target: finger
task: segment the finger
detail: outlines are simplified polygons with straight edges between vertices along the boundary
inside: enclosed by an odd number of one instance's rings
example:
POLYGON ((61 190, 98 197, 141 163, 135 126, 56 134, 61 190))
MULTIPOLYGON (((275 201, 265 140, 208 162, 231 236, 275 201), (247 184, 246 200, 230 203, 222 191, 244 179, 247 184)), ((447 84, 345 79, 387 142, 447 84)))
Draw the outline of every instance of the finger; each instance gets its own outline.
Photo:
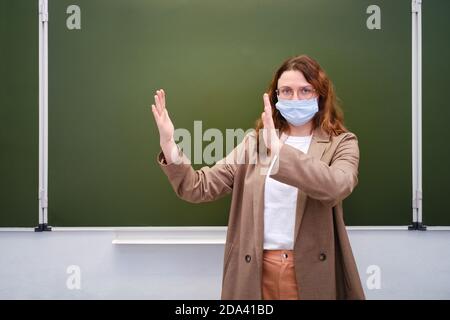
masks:
POLYGON ((271 121, 271 115, 270 117, 266 111, 264 111, 263 114, 263 123, 265 128, 271 128, 273 126, 272 123, 274 121, 271 121))
POLYGON ((267 122, 268 127, 272 128, 276 128, 275 127, 273 120, 273 116, 272 107, 269 98, 268 94, 264 94, 264 99, 265 111, 268 123, 267 122))
POLYGON ((165 93, 163 89, 160 89, 161 97, 161 101, 163 108, 166 108, 166 106, 165 93))
POLYGON ((160 119, 160 115, 158 113, 156 106, 152 104, 151 109, 152 109, 152 113, 157 124, 159 126, 160 119))
POLYGON ((155 104, 152 104, 151 107, 152 112, 155 112, 159 119, 160 115, 160 114, 155 104))
POLYGON ((266 121, 265 112, 262 112, 261 117, 261 119, 263 123, 263 127, 266 127, 266 121))
POLYGON ((154 95, 155 102, 156 108, 157 108, 160 115, 162 115, 162 108, 159 100, 158 95, 154 95))
POLYGON ((156 91, 158 98, 158 100, 160 104, 162 111, 164 108, 165 107, 163 102, 161 89, 156 91))
POLYGON ((265 128, 270 128, 270 118, 265 110, 263 113, 263 123, 265 128))
POLYGON ((263 98, 264 104, 264 108, 266 113, 271 116, 272 109, 268 94, 266 93, 264 93, 263 98))

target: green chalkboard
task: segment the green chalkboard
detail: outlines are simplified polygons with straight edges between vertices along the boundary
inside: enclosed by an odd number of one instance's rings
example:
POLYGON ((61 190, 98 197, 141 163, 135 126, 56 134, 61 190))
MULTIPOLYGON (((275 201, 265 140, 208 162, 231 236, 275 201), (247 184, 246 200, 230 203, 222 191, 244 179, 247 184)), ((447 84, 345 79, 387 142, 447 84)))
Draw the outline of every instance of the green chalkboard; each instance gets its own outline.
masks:
POLYGON ((448 165, 450 161, 450 150, 448 140, 450 133, 448 122, 450 118, 447 95, 449 82, 447 78, 450 73, 450 64, 448 60, 450 56, 450 44, 448 40, 448 35, 450 31, 450 21, 449 17, 450 7, 450 2, 443 0, 425 0, 422 7, 423 25, 423 100, 422 104, 423 114, 423 218, 424 224, 437 226, 450 225, 450 212, 447 208, 447 204, 445 200, 448 196, 450 180, 450 170, 448 165))
POLYGON ((1 203, 0 216, 0 227, 33 227, 38 225, 38 146, 39 142, 38 135, 39 120, 38 81, 38 13, 36 0, 0 0, 0 7, 0 116, 0 199, 1 203))
POLYGON ((411 0, 376 1, 381 10, 381 30, 368 30, 366 9, 374 2, 365 0, 241 1, 178 0, 174 1, 126 0, 50 0, 49 43, 49 224, 55 226, 211 226, 227 224, 230 196, 212 203, 190 204, 177 198, 156 162, 156 156, 159 149, 159 137, 150 109, 155 89, 164 88, 167 94, 167 106, 176 127, 193 131, 195 120, 202 120, 203 129, 251 128, 263 110, 262 97, 274 72, 284 59, 294 55, 307 54, 318 60, 334 82, 337 92, 343 103, 347 127, 358 135, 361 154, 359 184, 350 198, 344 201, 346 224, 351 225, 408 225, 411 220, 411 0), (66 9, 74 3, 80 8, 81 29, 68 29, 67 19, 73 19, 73 11, 66 9))

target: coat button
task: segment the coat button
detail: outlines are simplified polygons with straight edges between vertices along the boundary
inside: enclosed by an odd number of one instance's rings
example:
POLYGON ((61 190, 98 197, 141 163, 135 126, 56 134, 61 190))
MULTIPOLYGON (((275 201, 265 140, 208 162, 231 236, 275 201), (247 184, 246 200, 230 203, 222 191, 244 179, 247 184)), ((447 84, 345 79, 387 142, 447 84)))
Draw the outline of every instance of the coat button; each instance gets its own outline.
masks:
POLYGON ((319 258, 320 261, 325 261, 326 259, 326 254, 324 253, 320 253, 319 258))
POLYGON ((251 260, 251 256, 250 255, 246 255, 245 258, 245 259, 248 264, 251 260))

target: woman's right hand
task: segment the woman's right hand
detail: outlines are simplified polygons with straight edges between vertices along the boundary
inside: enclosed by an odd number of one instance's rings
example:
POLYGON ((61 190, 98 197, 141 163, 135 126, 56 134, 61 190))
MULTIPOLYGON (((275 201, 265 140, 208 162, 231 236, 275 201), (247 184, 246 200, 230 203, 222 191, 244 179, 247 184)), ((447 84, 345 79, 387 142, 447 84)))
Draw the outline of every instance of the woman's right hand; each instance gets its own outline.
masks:
POLYGON ((169 116, 165 103, 165 93, 162 89, 156 91, 156 95, 154 96, 155 104, 152 104, 152 112, 154 116, 159 132, 160 138, 160 145, 163 151, 167 163, 169 164, 175 161, 175 159, 177 152, 177 147, 174 140, 174 126, 169 116))

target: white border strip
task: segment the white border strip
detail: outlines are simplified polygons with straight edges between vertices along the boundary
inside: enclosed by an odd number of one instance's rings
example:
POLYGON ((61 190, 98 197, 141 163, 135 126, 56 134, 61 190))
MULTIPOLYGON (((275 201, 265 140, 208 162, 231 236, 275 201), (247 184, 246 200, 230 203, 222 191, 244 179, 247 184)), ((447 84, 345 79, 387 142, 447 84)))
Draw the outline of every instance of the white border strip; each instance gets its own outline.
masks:
POLYGON ((450 226, 427 226, 427 231, 450 231, 450 226))
POLYGON ((48 187, 48 0, 38 0, 39 20, 38 18, 39 28, 39 179, 38 194, 39 224, 48 223, 48 214, 47 210, 48 204, 47 197, 48 187))
POLYGON ((408 226, 348 226, 345 228, 349 231, 396 231, 401 231, 408 230, 408 226))
MULTIPOLYGON (((191 231, 198 232, 210 231, 212 232, 219 231, 227 231, 227 226, 209 227, 203 227, 199 226, 197 227, 52 227, 52 231, 59 232, 161 232, 170 232, 174 231, 181 232, 191 231)), ((359 230, 367 230, 371 231, 384 230, 408 230, 408 226, 347 226, 346 229, 350 231, 359 230)), ((4 227, 0 228, 0 232, 5 231, 34 231, 34 228, 22 227, 4 227)), ((448 228, 450 231, 450 226, 435 226, 430 228, 431 231, 435 228, 448 228)))
POLYGON ((1 229, 0 227, 0 232, 35 232, 34 228, 22 227, 2 227, 1 229))
POLYGON ((181 227, 161 226, 157 226, 153 227, 149 226, 150 227, 52 227, 52 231, 60 232, 64 232, 89 231, 103 231, 126 232, 171 232, 175 231, 180 232, 201 232, 208 231, 212 232, 219 231, 227 231, 227 226, 189 226, 181 227))
POLYGON ((422 0, 412 0, 411 6, 412 18, 412 176, 413 180, 412 193, 412 208, 413 222, 423 223, 422 214, 422 31, 421 6, 422 0))

